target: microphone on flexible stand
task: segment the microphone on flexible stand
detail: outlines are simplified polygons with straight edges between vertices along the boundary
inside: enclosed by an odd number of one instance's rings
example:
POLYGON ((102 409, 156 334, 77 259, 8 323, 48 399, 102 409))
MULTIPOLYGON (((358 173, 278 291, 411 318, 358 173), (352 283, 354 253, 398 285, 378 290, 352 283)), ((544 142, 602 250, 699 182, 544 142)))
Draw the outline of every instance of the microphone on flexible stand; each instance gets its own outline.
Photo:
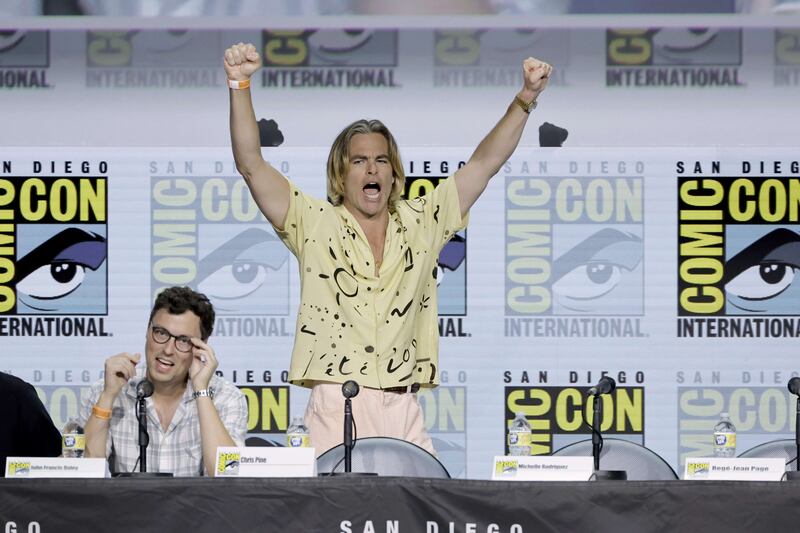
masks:
POLYGON ((594 476, 595 480, 627 480, 627 473, 623 470, 600 470, 600 455, 603 445, 603 440, 600 432, 600 428, 602 421, 602 400, 600 396, 613 392, 617 384, 612 377, 603 376, 596 385, 587 390, 587 395, 593 397, 594 401, 593 409, 592 436, 592 452, 594 463, 594 476))
POLYGON ((147 427, 146 404, 145 399, 153 395, 154 389, 152 384, 148 379, 144 379, 137 384, 136 391, 137 398, 136 415, 138 422, 138 426, 139 462, 140 472, 147 472, 146 461, 146 450, 149 443, 149 435, 147 431, 147 427))
POLYGON ((352 456, 353 440, 352 429, 353 423, 351 399, 357 395, 359 391, 359 385, 354 380, 347 380, 342 387, 342 392, 345 399, 344 410, 344 432, 343 434, 345 473, 351 473, 352 469, 352 456))
POLYGON ((343 383, 342 388, 342 393, 345 399, 344 408, 344 429, 343 433, 344 463, 344 472, 338 472, 332 471, 341 463, 341 459, 333 468, 330 475, 358 476, 363 475, 377 475, 376 473, 362 472, 352 472, 352 451, 355 445, 355 440, 353 437, 353 428, 354 424, 352 412, 352 406, 351 399, 355 397, 360 391, 358 383, 352 380, 348 380, 343 383))
POLYGON ((790 393, 798 396, 796 410, 795 446, 796 450, 795 465, 796 463, 796 470, 787 472, 786 477, 787 480, 796 481, 800 480, 800 377, 792 377, 788 382, 787 387, 790 393))
POLYGON ((607 376, 603 376, 596 385, 587 390, 587 395, 592 396, 597 396, 613 392, 616 386, 615 382, 612 378, 607 376))
POLYGON ((137 401, 135 410, 135 414, 138 421, 139 472, 121 472, 116 474, 116 476, 123 477, 143 476, 150 477, 170 477, 174 474, 167 472, 148 472, 146 462, 146 451, 149 444, 149 435, 147 429, 147 422, 146 399, 154 394, 154 387, 152 382, 145 378, 140 381, 136 386, 136 393, 137 401))

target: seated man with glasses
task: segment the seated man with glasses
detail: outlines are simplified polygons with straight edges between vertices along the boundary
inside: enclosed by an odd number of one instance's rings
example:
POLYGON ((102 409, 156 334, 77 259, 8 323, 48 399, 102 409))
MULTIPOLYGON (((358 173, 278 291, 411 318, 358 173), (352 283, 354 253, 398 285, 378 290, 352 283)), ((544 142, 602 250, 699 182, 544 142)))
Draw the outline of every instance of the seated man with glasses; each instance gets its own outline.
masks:
POLYGON ((245 397, 236 386, 215 375, 218 363, 214 350, 206 343, 213 329, 215 312, 207 297, 186 287, 170 287, 157 296, 151 312, 146 334, 145 351, 146 368, 136 367, 141 358, 139 353, 120 353, 105 360, 104 378, 95 384, 81 405, 80 420, 86 430, 86 457, 107 457, 112 473, 138 471, 138 422, 136 417, 137 385, 146 378, 153 384, 153 395, 147 399, 147 425, 150 441, 147 451, 147 472, 170 472, 177 476, 213 475, 217 446, 244 446, 248 413, 245 397))

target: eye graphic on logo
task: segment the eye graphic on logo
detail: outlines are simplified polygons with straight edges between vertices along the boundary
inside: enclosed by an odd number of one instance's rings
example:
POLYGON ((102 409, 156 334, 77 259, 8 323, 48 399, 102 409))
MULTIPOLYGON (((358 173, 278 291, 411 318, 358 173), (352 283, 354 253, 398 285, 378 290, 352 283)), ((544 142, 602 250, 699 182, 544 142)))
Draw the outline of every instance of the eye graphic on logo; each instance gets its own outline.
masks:
POLYGON ((333 65, 344 65, 347 61, 346 55, 362 47, 370 41, 373 36, 373 32, 368 30, 324 30, 313 33, 308 40, 309 44, 314 55, 326 63, 333 65))
POLYGON ((0 32, 0 52, 4 52, 12 49, 18 45, 26 35, 26 31, 14 30, 4 30, 0 32))
POLYGON ((466 256, 466 239, 462 236, 458 234, 454 234, 452 238, 445 245, 439 254, 436 279, 438 287, 442 283, 445 274, 445 270, 454 271, 460 267, 466 256))
POLYGON ((724 283, 728 303, 743 311, 762 313, 780 311, 782 307, 794 299, 790 293, 800 265, 800 234, 785 228, 779 228, 763 236, 726 261, 724 283))
POLYGON ((725 289, 732 294, 746 300, 762 300, 772 298, 782 293, 792 284, 797 268, 791 265, 776 263, 763 263, 750 267, 726 284, 725 289))
POLYGON ((153 53, 167 53, 176 51, 191 45, 192 39, 198 35, 187 30, 169 30, 165 31, 135 31, 130 33, 131 37, 136 35, 142 46, 145 51, 153 53))
POLYGON ((607 261, 591 261, 578 266, 566 274, 552 286, 555 293, 564 295, 577 300, 599 298, 611 291, 617 286, 622 276, 621 271, 622 267, 607 261))
POLYGON ((604 228, 585 239, 554 261, 552 290, 556 302, 568 310, 575 312, 592 312, 607 309, 609 303, 606 299, 612 297, 615 292, 627 287, 626 273, 633 271, 641 262, 643 254, 643 245, 640 237, 611 228, 604 228))
POLYGON ((363 30, 322 30, 314 33, 309 39, 309 43, 320 50, 331 53, 351 51, 361 46, 369 40, 373 36, 373 31, 363 30))
POLYGON ((672 28, 670 29, 661 29, 653 36, 653 45, 665 55, 677 58, 682 54, 689 53, 700 49, 706 46, 718 37, 718 29, 700 28, 690 28, 682 29, 672 28))
POLYGON ((106 238, 77 228, 67 228, 42 243, 19 260, 17 264, 17 275, 19 279, 16 286, 21 303, 35 310, 53 312, 64 311, 58 301, 76 293, 83 285, 88 275, 87 270, 96 271, 105 260, 107 251, 106 238))
POLYGON ((543 34, 542 30, 526 29, 504 30, 483 30, 478 32, 481 40, 481 47, 494 51, 512 53, 518 53, 524 50, 529 50, 537 44, 543 34))
POLYGON ((227 310, 225 300, 235 300, 245 298, 268 284, 269 274, 281 268, 288 261, 288 250, 275 236, 264 230, 256 228, 249 228, 230 239, 203 258, 198 265, 198 290, 208 295, 221 310, 227 310), (219 300, 224 301, 218 305, 219 300))
POLYGON ((17 286, 19 290, 34 298, 45 299, 55 299, 68 295, 80 286, 85 276, 86 266, 69 262, 54 262, 38 268, 23 279, 17 286))

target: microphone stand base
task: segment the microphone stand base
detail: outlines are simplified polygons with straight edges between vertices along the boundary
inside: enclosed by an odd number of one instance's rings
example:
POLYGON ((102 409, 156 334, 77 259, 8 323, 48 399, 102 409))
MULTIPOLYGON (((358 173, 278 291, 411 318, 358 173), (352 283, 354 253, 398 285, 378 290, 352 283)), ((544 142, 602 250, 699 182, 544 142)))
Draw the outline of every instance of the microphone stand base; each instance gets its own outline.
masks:
POLYGON ((627 472, 623 470, 595 470, 590 480, 599 481, 627 481, 627 472))
POLYGON ((800 472, 798 471, 787 471, 785 475, 785 479, 788 481, 800 481, 800 472))
POLYGON ((174 477, 174 474, 169 472, 120 472, 118 473, 113 473, 111 477, 119 477, 142 478, 155 478, 174 477))

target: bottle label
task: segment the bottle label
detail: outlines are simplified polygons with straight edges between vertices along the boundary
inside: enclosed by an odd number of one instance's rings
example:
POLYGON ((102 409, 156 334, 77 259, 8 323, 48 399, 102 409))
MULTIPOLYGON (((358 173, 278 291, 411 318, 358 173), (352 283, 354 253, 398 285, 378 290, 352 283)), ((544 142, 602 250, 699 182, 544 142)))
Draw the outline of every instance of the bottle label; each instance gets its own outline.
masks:
POLYGON ((719 447, 730 448, 736 448, 736 433, 716 432, 714 434, 715 446, 719 447))
POLYGON ((85 450, 85 434, 68 433, 62 435, 62 450, 67 451, 81 451, 85 450))
POLYGON ((297 434, 287 434, 287 447, 310 447, 310 440, 309 435, 297 434))
POLYGON ((508 446, 531 446, 531 432, 512 432, 514 431, 508 433, 508 446))

